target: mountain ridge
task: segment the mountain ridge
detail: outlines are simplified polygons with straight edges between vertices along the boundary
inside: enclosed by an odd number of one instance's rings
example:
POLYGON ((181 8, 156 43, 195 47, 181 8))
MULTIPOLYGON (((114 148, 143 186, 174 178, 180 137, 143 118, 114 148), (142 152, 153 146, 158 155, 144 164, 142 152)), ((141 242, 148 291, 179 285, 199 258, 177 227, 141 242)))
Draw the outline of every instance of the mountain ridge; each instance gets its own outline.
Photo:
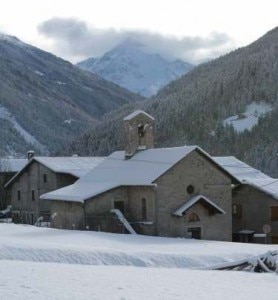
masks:
POLYGON ((159 89, 170 81, 176 79, 192 69, 192 65, 177 59, 171 61, 167 60, 157 53, 153 53, 147 50, 146 46, 133 40, 129 39, 118 45, 104 54, 104 55, 98 58, 89 58, 77 64, 81 68, 97 74, 104 78, 143 96, 149 97, 155 94, 159 89))

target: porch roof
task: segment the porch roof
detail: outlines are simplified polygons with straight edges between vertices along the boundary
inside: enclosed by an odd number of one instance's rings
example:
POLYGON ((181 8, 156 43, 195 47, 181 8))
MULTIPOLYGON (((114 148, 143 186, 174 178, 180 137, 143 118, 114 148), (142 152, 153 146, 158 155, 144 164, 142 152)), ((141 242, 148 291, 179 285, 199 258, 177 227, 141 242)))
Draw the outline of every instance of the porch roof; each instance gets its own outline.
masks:
POLYGON ((206 207, 207 207, 213 210, 214 213, 222 214, 226 214, 227 213, 216 204, 212 201, 210 200, 206 197, 202 195, 197 195, 193 197, 185 203, 178 209, 174 212, 173 213, 174 215, 182 217, 186 211, 191 207, 197 203, 199 202, 206 207))

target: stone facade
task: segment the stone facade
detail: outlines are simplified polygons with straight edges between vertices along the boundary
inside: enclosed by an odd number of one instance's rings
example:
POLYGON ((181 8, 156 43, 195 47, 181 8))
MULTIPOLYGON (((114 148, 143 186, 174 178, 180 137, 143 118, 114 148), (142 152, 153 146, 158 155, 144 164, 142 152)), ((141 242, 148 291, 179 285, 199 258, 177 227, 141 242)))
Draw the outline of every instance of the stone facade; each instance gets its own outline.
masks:
MULTIPOLYGON (((232 199, 233 205, 233 231, 234 235, 235 235, 242 230, 248 230, 253 231, 256 233, 263 233, 263 226, 266 224, 271 225, 272 229, 271 233, 267 235, 267 243, 278 243, 278 220, 272 220, 271 215, 271 211, 272 207, 278 207, 278 200, 277 200, 263 192, 248 185, 242 185, 237 188, 233 190, 233 195, 232 199)), ((266 241, 262 238, 261 241, 263 243, 266 241)))
POLYGON ((14 221, 30 224, 34 224, 40 216, 50 216, 50 203, 46 201, 39 200, 39 196, 50 191, 72 184, 76 181, 76 177, 66 174, 55 173, 43 165, 35 161, 33 161, 14 181, 10 186, 11 192, 11 201, 14 221))
POLYGON ((156 181, 157 185, 156 192, 157 210, 157 234, 160 236, 171 236, 188 237, 188 230, 191 228, 200 228, 200 234, 202 239, 229 241, 232 239, 231 194, 231 179, 212 163, 198 152, 194 151, 173 167, 156 181), (225 211, 227 214, 217 214, 211 215, 208 210, 202 204, 197 204, 189 209, 186 213, 184 217, 173 216, 172 213, 195 195, 202 195, 207 197, 225 211), (200 222, 188 222, 188 216, 194 212, 199 218, 200 222), (189 186, 193 186, 193 191, 187 191, 189 186))

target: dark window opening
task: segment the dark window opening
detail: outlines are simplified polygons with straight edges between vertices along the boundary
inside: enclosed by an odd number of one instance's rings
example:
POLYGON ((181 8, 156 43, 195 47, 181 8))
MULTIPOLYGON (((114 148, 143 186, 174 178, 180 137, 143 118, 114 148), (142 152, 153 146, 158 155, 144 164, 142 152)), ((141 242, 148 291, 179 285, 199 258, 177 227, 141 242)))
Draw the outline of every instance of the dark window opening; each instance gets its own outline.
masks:
POLYGON ((199 222, 200 220, 199 216, 195 213, 191 213, 188 218, 188 222, 199 222))
POLYGON ((138 133, 139 137, 143 137, 145 133, 144 126, 145 125, 138 125, 138 133))
POLYGON ((272 206, 271 209, 271 220, 274 221, 278 221, 278 206, 272 206))
POLYGON ((46 183, 47 181, 47 174, 43 174, 43 182, 46 183))
POLYGON ((19 189, 17 192, 17 198, 19 202, 21 199, 21 191, 19 189))
POLYGON ((144 198, 142 198, 142 219, 145 220, 147 219, 147 206, 146 199, 144 198))
POLYGON ((35 192, 36 191, 32 190, 32 201, 35 201, 35 192))
POLYGON ((189 237, 193 238, 194 239, 201 239, 201 228, 199 227, 196 227, 192 228, 188 228, 188 231, 187 229, 189 237))
POLYGON ((187 193, 189 194, 193 194, 194 192, 194 186, 193 185, 189 185, 188 187, 187 185, 187 193))
POLYGON ((34 223, 34 216, 32 212, 30 215, 30 224, 33 225, 34 223))
POLYGON ((119 210, 124 214, 124 201, 114 201, 114 209, 118 209, 119 210))
POLYGON ((232 214, 235 218, 240 219, 241 219, 242 215, 242 209, 241 205, 237 204, 233 204, 232 207, 232 214))

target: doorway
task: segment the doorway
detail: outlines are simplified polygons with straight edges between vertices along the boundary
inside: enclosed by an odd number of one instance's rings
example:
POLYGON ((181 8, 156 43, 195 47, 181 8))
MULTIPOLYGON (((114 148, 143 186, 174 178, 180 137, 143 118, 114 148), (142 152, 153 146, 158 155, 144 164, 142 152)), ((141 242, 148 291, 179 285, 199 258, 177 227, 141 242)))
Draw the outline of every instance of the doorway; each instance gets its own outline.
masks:
POLYGON ((194 239, 201 239, 201 227, 195 227, 191 228, 188 228, 187 233, 188 231, 188 236, 194 239))

